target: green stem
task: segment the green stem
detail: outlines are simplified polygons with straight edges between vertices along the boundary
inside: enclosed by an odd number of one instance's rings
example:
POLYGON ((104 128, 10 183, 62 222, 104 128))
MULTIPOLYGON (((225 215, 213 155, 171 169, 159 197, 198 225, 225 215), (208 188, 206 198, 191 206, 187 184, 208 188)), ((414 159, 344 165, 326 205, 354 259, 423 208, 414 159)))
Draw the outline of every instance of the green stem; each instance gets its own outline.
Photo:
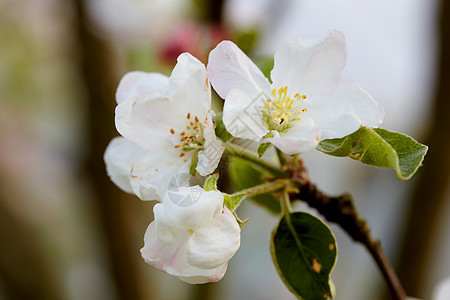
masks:
POLYGON ((270 172, 275 176, 279 178, 286 178, 286 173, 281 171, 279 168, 257 157, 248 151, 241 147, 230 143, 225 143, 225 154, 243 159, 251 162, 261 167, 270 172))
POLYGON ((253 187, 246 189, 240 191, 232 194, 229 196, 235 196, 243 194, 247 197, 253 197, 258 195, 272 193, 286 187, 290 182, 289 180, 285 179, 280 179, 271 182, 267 182, 253 187))
POLYGON ((286 159, 283 152, 277 148, 275 147, 278 158, 281 166, 284 166, 286 163, 286 159))
POLYGON ((290 214, 292 213, 292 209, 289 195, 287 191, 285 190, 282 197, 280 197, 280 202, 282 209, 284 215, 289 226, 290 223, 291 225, 290 218, 290 214))

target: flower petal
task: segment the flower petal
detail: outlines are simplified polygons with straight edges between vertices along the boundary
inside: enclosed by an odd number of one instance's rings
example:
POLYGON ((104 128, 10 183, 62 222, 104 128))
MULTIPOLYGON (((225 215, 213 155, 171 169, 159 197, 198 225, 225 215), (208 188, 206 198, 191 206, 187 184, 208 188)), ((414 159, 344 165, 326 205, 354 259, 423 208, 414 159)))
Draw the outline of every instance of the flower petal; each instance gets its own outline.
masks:
POLYGON ((155 205, 154 210, 155 220, 157 220, 156 227, 156 232, 159 239, 169 245, 173 243, 183 234, 191 230, 195 230, 213 218, 217 211, 220 211, 223 205, 223 194, 215 191, 206 191, 198 186, 192 187, 181 187, 177 189, 170 190, 164 195, 162 203, 155 205))
POLYGON ((212 220, 200 228, 194 231, 191 238, 188 241, 187 259, 190 264, 201 269, 209 269, 218 267, 224 264, 233 256, 240 246, 240 228, 235 218, 229 209, 225 207, 224 211, 215 216, 212 220))
POLYGON ((188 53, 183 53, 178 57, 176 65, 170 77, 168 98, 172 99, 176 109, 182 112, 182 117, 185 117, 188 112, 193 116, 197 115, 200 119, 204 118, 211 107, 211 89, 206 74, 206 69, 203 63, 188 53))
POLYGON ((308 151, 314 148, 319 143, 320 139, 320 130, 318 126, 311 120, 303 120, 297 122, 297 124, 286 133, 281 135, 276 131, 272 131, 275 137, 271 138, 267 138, 261 141, 262 143, 269 142, 286 154, 292 155, 308 151))
POLYGON ((379 104, 364 90, 360 86, 357 82, 351 81, 342 81, 336 88, 328 93, 317 95, 309 100, 308 114, 321 128, 322 139, 337 138, 343 137, 354 132, 362 125, 369 127, 376 127, 381 124, 384 116, 384 112, 383 107, 379 104))
POLYGON ((210 111, 204 123, 203 132, 205 140, 204 150, 199 151, 198 156, 198 161, 196 169, 200 175, 205 176, 209 175, 215 170, 218 165, 225 147, 221 140, 216 137, 212 118, 215 115, 213 111, 210 111))
POLYGON ((275 54, 274 63, 274 67, 271 73, 271 77, 275 87, 288 86, 290 91, 294 93, 298 92, 303 93, 314 93, 321 88, 336 84, 341 80, 342 72, 346 62, 346 45, 343 33, 336 31, 330 31, 325 38, 318 43, 310 45, 298 39, 287 41, 275 54))
POLYGON ((161 201, 166 191, 172 188, 177 188, 181 186, 187 186, 191 177, 189 173, 190 161, 184 161, 176 157, 171 157, 169 152, 164 152, 160 153, 149 153, 143 158, 135 162, 132 166, 130 183, 134 193, 142 200, 156 200, 161 201))
POLYGON ((117 186, 126 192, 131 193, 133 192, 130 182, 132 165, 137 160, 146 155, 146 151, 137 145, 122 137, 116 137, 111 140, 104 153, 104 159, 106 166, 107 174, 117 186))
POLYGON ((264 108, 265 99, 269 98, 262 92, 257 98, 250 98, 243 90, 235 89, 230 91, 230 92, 226 98, 223 110, 223 121, 228 132, 235 137, 259 141, 268 131, 267 127, 263 122, 262 115, 262 111, 264 108))
POLYGON ((256 97, 262 92, 270 95, 270 84, 268 80, 259 69, 235 44, 230 41, 222 41, 210 52, 207 70, 209 79, 214 88, 221 98, 225 99, 233 88, 241 90, 252 99, 256 97))
POLYGON ((131 95, 135 92, 137 88, 142 88, 146 94, 154 96, 160 96, 164 94, 168 89, 169 83, 168 77, 163 75, 159 73, 149 73, 138 71, 134 71, 128 73, 124 75, 120 81, 116 91, 116 100, 118 104, 122 103, 124 101, 131 95))
POLYGON ((152 222, 147 229, 144 238, 145 245, 141 250, 141 254, 145 261, 152 266, 162 271, 175 276, 184 281, 193 284, 219 281, 225 274, 227 267, 227 263, 224 264, 214 269, 206 270, 194 267, 188 264, 186 254, 186 240, 189 236, 188 236, 178 244, 170 246, 166 245, 156 237, 155 228, 155 222, 152 222))
POLYGON ((168 89, 166 93, 162 94, 153 90, 152 85, 146 86, 139 85, 135 88, 133 93, 127 96, 126 100, 120 102, 116 109, 116 126, 118 131, 124 136, 149 151, 159 151, 162 149, 170 149, 173 145, 173 141, 171 141, 171 128, 179 132, 183 131, 188 123, 186 118, 189 112, 193 117, 196 116, 203 121, 211 105, 211 93, 209 84, 206 78, 206 70, 204 65, 190 54, 185 53, 179 56, 178 62, 173 71, 168 83, 168 89))
POLYGON ((121 135, 134 142, 146 150, 153 152, 158 152, 164 149, 170 149, 173 145, 169 138, 171 128, 176 128, 183 127, 181 118, 174 116, 176 112, 168 98, 155 97, 150 99, 143 90, 137 89, 135 93, 129 96, 125 101, 120 103, 116 108, 115 117, 116 128, 121 135))

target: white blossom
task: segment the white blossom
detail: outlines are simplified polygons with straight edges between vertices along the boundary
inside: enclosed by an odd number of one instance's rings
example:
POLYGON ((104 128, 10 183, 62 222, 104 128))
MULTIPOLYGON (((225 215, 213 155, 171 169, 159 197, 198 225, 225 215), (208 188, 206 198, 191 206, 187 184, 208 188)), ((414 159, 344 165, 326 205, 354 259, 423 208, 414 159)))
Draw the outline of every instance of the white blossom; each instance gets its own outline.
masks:
POLYGON ((380 125, 384 116, 384 110, 357 82, 341 80, 342 72, 346 62, 346 45, 344 35, 337 31, 332 31, 318 43, 308 43, 297 39, 288 41, 275 53, 273 69, 271 73, 272 84, 246 55, 231 41, 223 41, 209 54, 208 75, 214 88, 225 101, 223 119, 226 128, 233 136, 257 141, 261 143, 269 142, 287 154, 295 154, 312 149, 323 139, 343 137, 355 131, 362 125, 373 127, 380 125))
POLYGON ((211 109, 211 92, 204 65, 190 54, 184 53, 178 57, 178 62, 169 78, 159 73, 129 72, 120 81, 116 94, 117 106, 115 119, 117 129, 122 136, 113 139, 107 148, 104 157, 108 173, 114 183, 127 192, 133 192, 143 200, 160 200, 168 188, 186 185, 194 168, 202 176, 210 174, 217 166, 224 148, 223 143, 215 136, 213 119, 214 113, 211 109))
POLYGON ((228 261, 240 247, 240 228, 234 216, 223 204, 224 198, 223 194, 217 191, 206 191, 197 186, 192 187, 184 187, 167 191, 162 202, 154 205, 154 221, 149 225, 144 238, 145 244, 141 251, 142 256, 148 264, 162 271, 175 276, 189 283, 197 283, 214 282, 220 280, 226 272, 228 261))

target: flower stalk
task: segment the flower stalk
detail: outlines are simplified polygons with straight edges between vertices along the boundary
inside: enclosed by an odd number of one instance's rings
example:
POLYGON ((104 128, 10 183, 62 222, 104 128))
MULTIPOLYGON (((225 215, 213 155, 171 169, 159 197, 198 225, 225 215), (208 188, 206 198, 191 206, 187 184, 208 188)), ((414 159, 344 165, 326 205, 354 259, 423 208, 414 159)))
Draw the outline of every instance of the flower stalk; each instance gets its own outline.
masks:
POLYGON ((245 194, 246 197, 253 197, 258 195, 267 194, 279 191, 280 190, 287 187, 291 182, 290 180, 284 179, 280 179, 262 184, 246 189, 242 190, 231 195, 229 196, 234 196, 238 195, 245 194))
POLYGON ((257 157, 248 151, 238 145, 227 142, 225 146, 224 154, 240 158, 250 162, 268 171, 273 175, 279 178, 286 178, 287 174, 279 169, 280 168, 273 165, 257 157))

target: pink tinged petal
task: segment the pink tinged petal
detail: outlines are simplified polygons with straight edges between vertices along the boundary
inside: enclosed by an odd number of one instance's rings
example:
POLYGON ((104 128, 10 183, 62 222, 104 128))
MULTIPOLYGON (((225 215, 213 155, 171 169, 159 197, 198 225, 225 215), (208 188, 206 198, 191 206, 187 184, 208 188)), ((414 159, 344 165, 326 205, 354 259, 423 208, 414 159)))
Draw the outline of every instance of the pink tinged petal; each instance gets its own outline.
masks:
POLYGON ((155 229, 155 222, 152 222, 148 227, 145 234, 144 239, 145 245, 140 251, 142 256, 147 263, 156 268, 162 271, 165 263, 170 260, 176 251, 178 245, 174 245, 170 246, 164 243, 156 238, 155 229))
POLYGON ((296 122, 297 124, 287 132, 281 135, 276 131, 272 131, 275 137, 271 138, 267 138, 261 141, 262 143, 269 142, 286 154, 293 155, 308 151, 314 149, 321 140, 321 132, 319 127, 311 120, 303 120, 296 122))
POLYGON ((235 44, 230 41, 223 41, 214 49, 210 52, 208 65, 207 67, 208 77, 217 93, 225 100, 232 89, 238 89, 245 93, 249 98, 254 98, 262 92, 270 95, 270 83, 259 69, 235 44))
POLYGON ((186 242, 189 237, 188 233, 184 238, 180 239, 178 243, 171 246, 167 245, 155 237, 155 224, 153 221, 147 228, 144 239, 145 244, 141 251, 141 255, 148 264, 162 271, 175 276, 184 281, 193 284, 198 283, 215 282, 221 279, 224 275, 227 268, 227 264, 222 265, 214 269, 208 270, 199 269, 188 264, 186 254, 186 242))
POLYGON ((113 138, 105 150, 104 159, 108 176, 117 186, 126 192, 130 193, 134 192, 130 184, 132 166, 134 162, 144 156, 147 152, 137 145, 122 137, 113 138))
POLYGON ((251 98, 242 90, 235 89, 230 92, 226 98, 223 110, 223 121, 228 132, 235 137, 257 141, 259 141, 268 131, 267 126, 263 122, 262 110, 264 109, 265 99, 269 98, 263 92, 255 98, 251 98))
POLYGON ((211 89, 206 74, 206 69, 203 63, 188 53, 183 53, 178 57, 176 65, 170 77, 169 84, 169 92, 168 96, 173 102, 174 107, 182 113, 184 119, 189 111, 193 117, 196 115, 203 120, 211 106, 211 89))
POLYGON ((224 151, 225 147, 221 140, 216 137, 212 120, 212 118, 215 114, 210 110, 205 121, 203 130, 205 141, 204 150, 199 151, 198 156, 198 161, 196 169, 200 175, 205 176, 211 174, 217 167, 224 151))
POLYGON ((210 269, 218 267, 228 261, 233 256, 240 246, 240 228, 234 216, 228 208, 224 208, 224 211, 215 216, 211 221, 205 224, 194 232, 188 242, 187 260, 192 265, 202 269, 210 269))
POLYGON ((318 43, 312 45, 308 45, 304 42, 298 39, 288 41, 275 53, 274 68, 271 73, 271 77, 275 87, 288 86, 290 92, 294 93, 298 92, 303 93, 314 93, 319 89, 325 88, 336 84, 341 80, 342 72, 346 62, 346 44, 344 34, 338 31, 332 31, 327 34, 323 40, 318 43))
POLYGON ((176 251, 169 261, 163 266, 163 270, 169 274, 175 276, 184 281, 191 284, 196 284, 210 282, 215 282, 221 279, 224 275, 226 271, 227 267, 227 263, 224 264, 212 269, 201 269, 191 265, 187 259, 187 241, 185 240, 179 244, 176 251))
POLYGON ((337 138, 343 137, 354 132, 362 125, 369 127, 376 127, 381 124, 384 116, 384 108, 374 100, 369 93, 362 89, 358 83, 353 81, 342 81, 334 90, 324 94, 318 95, 310 99, 310 108, 308 108, 308 114, 321 128, 322 139, 337 138))
POLYGON ((158 73, 149 73, 138 71, 134 71, 128 73, 124 75, 120 81, 116 91, 116 100, 118 104, 122 103, 139 88, 141 88, 145 94, 151 97, 161 96, 167 91, 169 84, 168 77, 158 73))

